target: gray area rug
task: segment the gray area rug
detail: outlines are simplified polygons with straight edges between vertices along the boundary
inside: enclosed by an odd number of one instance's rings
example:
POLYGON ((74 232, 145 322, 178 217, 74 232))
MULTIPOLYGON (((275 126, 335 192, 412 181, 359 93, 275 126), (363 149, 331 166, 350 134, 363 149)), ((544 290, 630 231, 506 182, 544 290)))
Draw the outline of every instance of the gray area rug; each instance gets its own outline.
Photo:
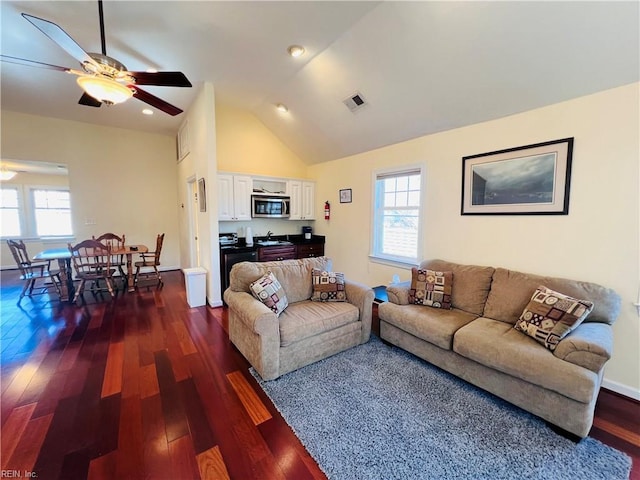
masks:
POLYGON ((263 382, 252 368, 252 373, 290 426, 330 479, 554 479, 629 479, 631 460, 628 456, 589 437, 577 444, 555 433, 541 420, 397 348, 386 346, 374 335, 369 342, 269 382, 263 382))

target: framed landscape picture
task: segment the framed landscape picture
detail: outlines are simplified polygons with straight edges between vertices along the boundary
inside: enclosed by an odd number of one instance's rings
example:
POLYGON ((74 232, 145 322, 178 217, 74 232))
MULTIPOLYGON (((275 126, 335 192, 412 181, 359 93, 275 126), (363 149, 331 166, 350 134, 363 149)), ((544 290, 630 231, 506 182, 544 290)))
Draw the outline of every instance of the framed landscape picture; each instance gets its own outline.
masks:
POLYGON ((530 215, 551 214, 564 215, 568 214, 573 138, 567 138, 547 142, 463 157, 462 180, 462 196, 461 215, 511 215, 526 214, 530 215))

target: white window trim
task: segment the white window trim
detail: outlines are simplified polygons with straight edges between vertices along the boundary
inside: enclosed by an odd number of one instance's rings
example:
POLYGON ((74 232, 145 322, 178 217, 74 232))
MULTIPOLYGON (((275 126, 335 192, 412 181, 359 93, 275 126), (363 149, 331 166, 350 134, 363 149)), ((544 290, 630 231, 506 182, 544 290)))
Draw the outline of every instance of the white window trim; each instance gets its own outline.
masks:
MULTIPOLYGON (((29 202, 27 216, 29 217, 30 221, 28 232, 37 238, 44 239, 52 239, 54 240, 68 238, 73 236, 73 232, 69 235, 65 235, 53 236, 49 235, 45 236, 36 236, 37 230, 35 211, 34 191, 38 190, 55 191, 64 191, 69 193, 69 197, 71 198, 71 191, 69 187, 65 186, 35 185, 25 185, 25 187, 28 191, 27 197, 29 202)), ((72 215, 71 204, 69 208, 72 215)), ((71 227, 73 231, 73 221, 71 227)))
MULTIPOLYGON (((17 193, 18 213, 19 225, 22 234, 27 231, 26 217, 25 212, 26 208, 24 200, 24 192, 22 186, 18 184, 7 184, 2 186, 3 189, 8 190, 15 190, 17 193)), ((10 239, 21 238, 21 236, 6 235, 2 235, 1 238, 6 239, 10 239)))
POLYGON ((71 196, 71 191, 68 186, 52 185, 26 184, 5 184, 0 188, 7 189, 15 189, 18 193, 18 199, 21 235, 17 236, 10 236, 0 235, 3 240, 10 239, 21 239, 25 241, 36 241, 41 240, 45 242, 59 242, 65 240, 71 240, 75 239, 74 233, 62 236, 39 236, 36 234, 37 230, 35 220, 35 209, 32 190, 50 190, 67 191, 71 196))
POLYGON ((411 164, 401 166, 379 169, 372 171, 371 214, 371 224, 370 247, 369 260, 372 262, 407 269, 419 265, 423 258, 423 240, 425 209, 425 202, 426 172, 424 164, 411 164), (379 176, 383 175, 407 173, 413 171, 419 171, 420 175, 420 196, 419 215, 418 240, 416 258, 403 258, 377 254, 375 250, 376 234, 376 183, 379 176))

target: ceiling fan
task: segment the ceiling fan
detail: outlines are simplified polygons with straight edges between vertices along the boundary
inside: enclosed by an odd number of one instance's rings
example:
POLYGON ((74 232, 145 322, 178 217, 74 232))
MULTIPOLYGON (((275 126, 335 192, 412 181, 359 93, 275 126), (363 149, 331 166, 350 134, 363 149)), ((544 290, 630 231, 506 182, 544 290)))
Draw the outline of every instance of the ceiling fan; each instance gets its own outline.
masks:
POLYGON ((152 72, 128 71, 122 63, 106 54, 106 48, 102 0, 98 0, 101 41, 102 53, 88 53, 57 24, 25 13, 20 14, 80 63, 81 69, 74 69, 0 54, 0 60, 5 62, 60 71, 78 75, 77 82, 84 92, 78 103, 85 106, 99 107, 103 104, 110 105, 124 102, 132 96, 172 116, 180 114, 182 110, 139 88, 139 85, 182 87, 192 87, 192 85, 183 73, 175 71, 152 72))

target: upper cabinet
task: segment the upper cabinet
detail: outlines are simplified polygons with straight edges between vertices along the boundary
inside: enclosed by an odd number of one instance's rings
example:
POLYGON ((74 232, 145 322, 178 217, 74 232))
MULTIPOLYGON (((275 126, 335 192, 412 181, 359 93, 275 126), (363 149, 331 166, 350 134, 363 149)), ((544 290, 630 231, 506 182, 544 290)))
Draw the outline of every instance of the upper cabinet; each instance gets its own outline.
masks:
POLYGON ((251 220, 251 196, 253 185, 253 179, 249 176, 222 174, 218 174, 218 203, 219 207, 218 218, 219 221, 232 221, 251 220))
POLYGON ((298 180, 288 180, 287 192, 290 197, 290 220, 314 220, 315 218, 314 210, 315 200, 315 183, 313 182, 298 180))

